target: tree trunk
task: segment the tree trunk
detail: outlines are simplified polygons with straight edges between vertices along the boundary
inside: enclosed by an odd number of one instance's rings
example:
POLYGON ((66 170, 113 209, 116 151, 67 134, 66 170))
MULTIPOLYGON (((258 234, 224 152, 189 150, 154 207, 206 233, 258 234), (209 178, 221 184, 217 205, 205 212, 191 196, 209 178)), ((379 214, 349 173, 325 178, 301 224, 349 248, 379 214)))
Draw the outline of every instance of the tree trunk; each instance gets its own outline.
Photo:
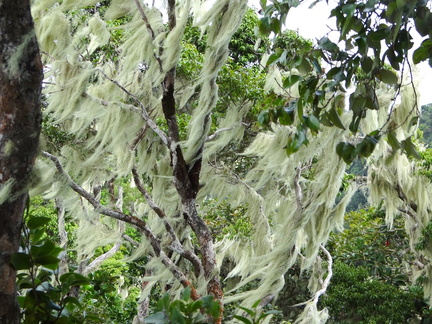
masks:
POLYGON ((31 14, 29 0, 0 0, 0 252, 0 323, 5 324, 20 323, 20 312, 16 297, 16 272, 11 263, 11 254, 18 252, 23 213, 28 201, 27 185, 36 155, 41 125, 41 114, 39 104, 43 72, 31 14))

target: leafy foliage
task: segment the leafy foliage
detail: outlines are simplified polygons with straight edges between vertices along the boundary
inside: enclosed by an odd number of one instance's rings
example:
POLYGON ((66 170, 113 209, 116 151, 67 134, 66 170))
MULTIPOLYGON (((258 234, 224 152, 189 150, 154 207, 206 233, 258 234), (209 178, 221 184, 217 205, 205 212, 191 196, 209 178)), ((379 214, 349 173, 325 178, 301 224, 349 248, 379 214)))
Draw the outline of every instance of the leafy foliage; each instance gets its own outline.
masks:
POLYGON ((82 305, 78 298, 74 295, 74 291, 77 287, 89 284, 89 279, 77 273, 70 272, 58 276, 59 254, 62 250, 57 245, 46 233, 45 229, 47 224, 51 221, 50 217, 44 216, 35 216, 28 212, 23 232, 21 247, 21 251, 12 256, 12 263, 16 270, 21 270, 17 277, 17 283, 19 295, 18 300, 22 309, 22 323, 30 324, 43 323, 80 323, 84 321, 91 321, 96 318, 91 314, 81 314, 82 305))
POLYGON ((145 323, 152 324, 175 323, 182 324, 203 323, 213 323, 218 317, 220 313, 220 304, 214 300, 213 296, 206 296, 194 301, 189 298, 191 293, 190 288, 186 288, 182 293, 181 299, 171 301, 170 296, 166 294, 157 302, 156 312, 145 319, 145 323))

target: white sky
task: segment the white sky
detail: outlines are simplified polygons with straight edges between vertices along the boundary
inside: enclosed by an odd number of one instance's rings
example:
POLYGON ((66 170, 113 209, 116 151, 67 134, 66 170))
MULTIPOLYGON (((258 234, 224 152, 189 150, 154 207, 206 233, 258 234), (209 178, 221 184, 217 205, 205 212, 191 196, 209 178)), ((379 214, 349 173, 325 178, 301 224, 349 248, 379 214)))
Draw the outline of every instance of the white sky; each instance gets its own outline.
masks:
MULTIPOLYGON (((327 5, 324 1, 318 3, 311 9, 308 8, 313 1, 307 0, 298 7, 293 9, 289 12, 287 20, 285 25, 287 29, 297 30, 301 36, 314 40, 323 36, 329 31, 328 25, 335 26, 335 21, 327 19, 329 18, 331 6, 327 5)), ((417 65, 419 85, 418 90, 420 94, 420 104, 422 105, 432 103, 432 69, 427 62, 423 62, 417 65)), ((249 0, 250 5, 260 9, 259 0, 249 0)), ((422 40, 418 37, 415 41, 414 49, 418 48, 422 40)), ((336 43, 337 39, 331 39, 336 43)), ((414 30, 413 35, 417 33, 414 30)))

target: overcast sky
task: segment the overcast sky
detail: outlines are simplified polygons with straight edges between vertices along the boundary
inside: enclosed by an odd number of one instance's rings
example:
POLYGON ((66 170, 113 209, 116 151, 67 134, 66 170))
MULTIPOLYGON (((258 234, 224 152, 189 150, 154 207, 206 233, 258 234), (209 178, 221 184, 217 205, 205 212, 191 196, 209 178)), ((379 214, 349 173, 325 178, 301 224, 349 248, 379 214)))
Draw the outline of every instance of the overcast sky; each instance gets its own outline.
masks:
MULTIPOLYGON (((323 36, 329 31, 329 26, 334 27, 335 23, 333 19, 329 21, 330 10, 331 6, 327 5, 325 1, 320 2, 311 9, 308 8, 312 0, 307 0, 298 7, 293 9, 289 12, 285 27, 289 29, 297 30, 301 36, 314 40, 323 36)), ((420 105, 432 103, 432 69, 426 61, 417 65, 419 83, 420 101, 420 105)), ((259 0, 249 0, 250 5, 260 9, 259 0)), ((415 44, 413 48, 416 49, 421 43, 422 39, 418 36, 415 40, 415 44)), ((330 38, 335 42, 338 40, 331 37, 330 38)), ((417 36, 414 30, 413 36, 417 36)))

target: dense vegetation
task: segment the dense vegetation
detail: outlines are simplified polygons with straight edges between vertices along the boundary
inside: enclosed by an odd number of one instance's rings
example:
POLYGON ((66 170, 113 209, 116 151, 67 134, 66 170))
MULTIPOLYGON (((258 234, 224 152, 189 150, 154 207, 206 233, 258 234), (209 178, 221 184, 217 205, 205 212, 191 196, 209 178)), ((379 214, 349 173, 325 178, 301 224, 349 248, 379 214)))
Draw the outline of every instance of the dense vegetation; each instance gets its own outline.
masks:
MULTIPOLYGON (((330 13, 336 20, 338 42, 332 41, 329 34, 315 41, 306 40, 293 31, 283 31, 282 22, 300 1, 261 1, 260 17, 241 0, 214 2, 209 10, 198 1, 168 1, 163 9, 137 1, 34 1, 33 14, 45 69, 41 150, 29 185, 31 198, 25 211, 19 251, 10 260, 17 273, 18 299, 22 323, 211 323, 234 322, 251 323, 288 322, 381 323, 431 319, 428 304, 432 297, 429 265, 432 231, 430 198, 432 153, 421 141, 429 141, 430 127, 423 126, 431 106, 424 106, 419 132, 416 127, 421 116, 408 50, 413 47, 410 33, 414 31, 427 38, 411 56, 414 63, 431 60, 432 14, 426 3, 414 1, 339 1, 330 13)), ((3 184, 0 190, 1 203, 9 199, 3 184)))

